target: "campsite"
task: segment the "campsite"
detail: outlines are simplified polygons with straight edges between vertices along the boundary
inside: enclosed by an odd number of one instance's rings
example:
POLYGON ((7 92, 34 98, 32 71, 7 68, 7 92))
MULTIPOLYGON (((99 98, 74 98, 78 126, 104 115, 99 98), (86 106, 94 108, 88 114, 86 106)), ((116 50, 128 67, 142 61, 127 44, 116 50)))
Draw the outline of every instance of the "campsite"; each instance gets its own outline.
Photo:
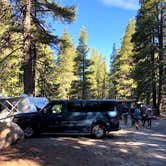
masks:
POLYGON ((108 166, 166 166, 166 161, 166 46, 166 0, 39 0, 0 0, 0 166, 108 166))

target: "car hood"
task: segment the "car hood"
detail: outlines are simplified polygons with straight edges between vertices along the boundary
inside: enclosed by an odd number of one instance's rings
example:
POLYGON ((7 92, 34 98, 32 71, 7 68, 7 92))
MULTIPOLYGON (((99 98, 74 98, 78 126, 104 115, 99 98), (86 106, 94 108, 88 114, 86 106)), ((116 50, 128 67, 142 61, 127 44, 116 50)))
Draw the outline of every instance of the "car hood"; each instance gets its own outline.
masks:
POLYGON ((40 115, 40 113, 38 112, 31 112, 27 113, 23 113, 17 114, 13 117, 19 118, 24 117, 35 117, 40 115))

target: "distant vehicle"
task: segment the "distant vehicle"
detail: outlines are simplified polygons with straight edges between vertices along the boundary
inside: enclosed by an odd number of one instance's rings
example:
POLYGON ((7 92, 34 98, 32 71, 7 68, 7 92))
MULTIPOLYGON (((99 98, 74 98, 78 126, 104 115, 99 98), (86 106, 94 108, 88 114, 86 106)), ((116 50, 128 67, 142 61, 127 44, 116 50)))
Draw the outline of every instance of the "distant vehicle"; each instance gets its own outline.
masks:
POLYGON ((96 138, 101 138, 105 136, 107 132, 119 130, 119 120, 117 108, 117 101, 113 100, 59 100, 55 101, 52 101, 48 104, 42 109, 38 112, 18 114, 15 116, 13 121, 19 125, 24 131, 26 137, 31 137, 36 134, 45 133, 53 133, 86 134, 92 134, 96 138))

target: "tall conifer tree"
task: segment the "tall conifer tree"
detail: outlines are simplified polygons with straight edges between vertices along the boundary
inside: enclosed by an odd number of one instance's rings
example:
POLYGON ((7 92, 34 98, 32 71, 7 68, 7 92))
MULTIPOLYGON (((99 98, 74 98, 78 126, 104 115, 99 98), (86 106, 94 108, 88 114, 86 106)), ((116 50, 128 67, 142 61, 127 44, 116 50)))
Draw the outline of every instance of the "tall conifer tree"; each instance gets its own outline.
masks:
POLYGON ((65 28, 63 36, 61 38, 62 41, 64 41, 60 46, 60 50, 58 56, 58 58, 56 66, 56 76, 57 92, 57 98, 62 99, 68 99, 70 98, 71 84, 75 79, 74 72, 74 64, 75 64, 74 60, 76 57, 76 50, 73 43, 70 38, 69 34, 65 28))
POLYGON ((92 49, 91 53, 91 57, 90 58, 92 62, 92 65, 90 67, 90 71, 91 73, 89 77, 90 85, 91 85, 90 94, 91 98, 96 99, 103 99, 108 98, 108 91, 109 93, 108 86, 109 82, 108 78, 108 67, 106 62, 106 58, 103 57, 96 49, 92 49))
POLYGON ((23 84, 22 83, 22 73, 20 69, 21 68, 22 50, 22 44, 19 39, 21 38, 21 33, 14 31, 17 29, 18 25, 15 19, 16 18, 12 18, 12 12, 11 8, 8 4, 8 1, 0 1, 1 10, 0 11, 0 61, 0 91, 3 95, 12 96, 16 96, 22 93, 23 84))
POLYGON ((134 19, 131 19, 126 29, 125 34, 122 40, 122 45, 113 63, 113 67, 112 78, 113 79, 116 91, 116 98, 123 98, 123 99, 131 97, 133 92, 133 88, 135 88, 134 80, 131 77, 131 72, 133 68, 133 62, 132 58, 134 45, 131 42, 132 35, 134 34, 135 30, 135 24, 134 19))
POLYGON ((57 36, 52 35, 52 34, 46 24, 45 17, 48 14, 54 18, 59 19, 65 22, 70 22, 74 20, 76 8, 74 6, 70 7, 64 7, 58 4, 56 0, 24 0, 9 0, 10 5, 13 9, 13 15, 20 24, 21 25, 20 28, 23 27, 22 32, 23 30, 23 38, 24 58, 23 62, 24 76, 24 93, 32 95, 34 94, 34 75, 32 66, 33 62, 32 52, 34 44, 32 43, 40 42, 44 42, 42 43, 48 44, 52 43, 57 44, 58 40, 57 41, 57 36))
POLYGON ((89 77, 89 80, 91 84, 90 93, 90 95, 92 99, 96 99, 100 98, 99 93, 100 92, 102 91, 99 88, 100 74, 99 74, 102 61, 101 63, 101 59, 102 60, 99 52, 95 49, 91 49, 91 54, 90 58, 92 62, 92 65, 90 67, 90 71, 91 73, 89 77))
POLYGON ((113 63, 117 55, 117 52, 116 45, 117 44, 113 43, 112 52, 110 56, 110 60, 109 71, 109 98, 115 98, 115 88, 114 83, 112 77, 113 67, 113 63))
POLYGON ((88 78, 90 73, 89 70, 89 66, 91 65, 91 61, 87 58, 88 54, 87 37, 87 33, 84 27, 80 31, 80 35, 79 42, 76 53, 77 53, 75 60, 75 75, 77 80, 72 82, 72 90, 71 92, 72 98, 80 99, 84 99, 88 98, 88 94, 90 89, 89 78, 88 78))
POLYGON ((140 1, 141 7, 138 13, 136 23, 136 32, 133 37, 133 40, 135 44, 135 51, 136 53, 134 57, 136 65, 135 72, 135 78, 139 87, 137 87, 138 97, 144 99, 149 103, 151 102, 151 97, 152 99, 152 104, 156 114, 160 114, 161 105, 164 97, 163 94, 163 83, 164 77, 163 72, 164 67, 163 63, 164 57, 164 40, 163 36, 165 27, 163 22, 164 18, 165 18, 163 13, 165 13, 166 9, 165 1, 163 0, 143 0, 145 1, 140 1))
POLYGON ((112 71, 112 64, 117 54, 116 44, 114 43, 113 42, 112 52, 110 56, 110 67, 109 65, 110 69, 110 75, 112 71))
POLYGON ((37 51, 37 55, 36 60, 37 58, 36 65, 36 75, 35 80, 36 84, 35 93, 37 96, 43 96, 48 98, 49 99, 55 99, 56 95, 56 91, 55 86, 56 85, 55 78, 56 75, 55 70, 55 61, 53 52, 50 47, 46 44, 38 44, 36 45, 37 51))

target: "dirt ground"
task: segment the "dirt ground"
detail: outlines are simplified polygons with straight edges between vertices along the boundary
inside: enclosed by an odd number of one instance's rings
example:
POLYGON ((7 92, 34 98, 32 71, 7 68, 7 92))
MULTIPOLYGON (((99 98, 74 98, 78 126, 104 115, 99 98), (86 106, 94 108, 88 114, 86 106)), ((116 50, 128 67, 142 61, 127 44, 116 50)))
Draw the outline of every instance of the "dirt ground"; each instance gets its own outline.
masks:
POLYGON ((142 128, 138 131, 133 128, 127 127, 117 132, 112 133, 103 139, 93 139, 89 137, 69 136, 46 136, 39 138, 27 139, 23 142, 19 144, 13 146, 5 150, 0 152, 0 166, 65 166, 122 166, 165 166, 166 164, 166 118, 159 118, 153 121, 152 129, 142 128))

